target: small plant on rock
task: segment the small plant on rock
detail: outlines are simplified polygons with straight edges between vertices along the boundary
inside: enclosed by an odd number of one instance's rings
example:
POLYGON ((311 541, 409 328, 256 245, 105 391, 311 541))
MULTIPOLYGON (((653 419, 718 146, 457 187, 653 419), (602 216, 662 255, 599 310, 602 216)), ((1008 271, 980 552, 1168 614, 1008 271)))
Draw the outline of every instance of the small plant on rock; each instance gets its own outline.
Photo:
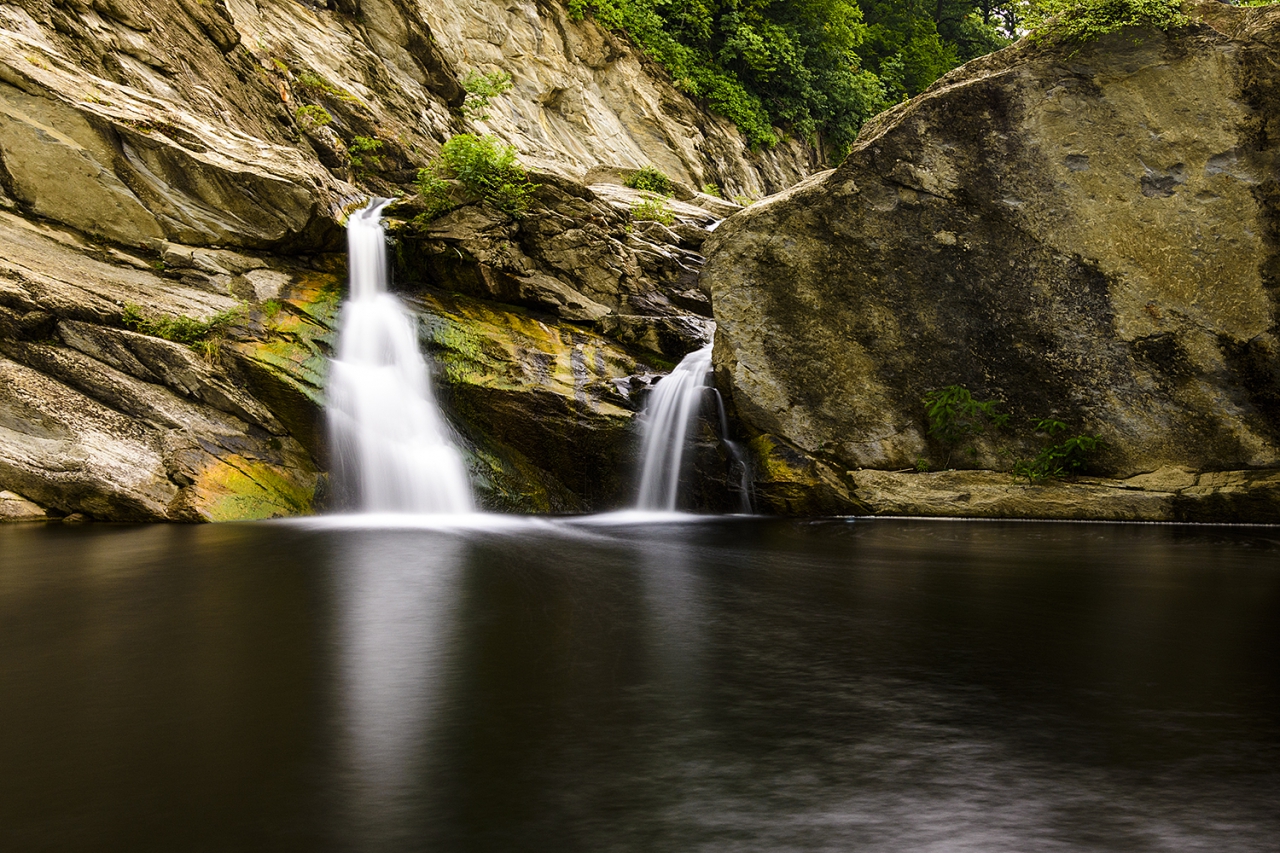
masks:
POLYGON ((1025 477, 1029 484, 1036 484, 1048 479, 1068 476, 1086 467, 1090 455, 1102 449, 1105 445, 1100 437, 1082 434, 1073 436, 1060 442, 1052 441, 1055 437, 1068 431, 1068 424, 1055 419, 1036 419, 1033 431, 1050 439, 1051 443, 1044 447, 1034 459, 1016 461, 1011 472, 1017 477, 1025 477))
POLYGON ((982 401, 975 400, 968 389, 962 386, 954 385, 926 393, 924 400, 929 426, 928 432, 949 444, 953 444, 965 438, 985 432, 988 425, 1003 426, 1007 424, 1010 415, 997 412, 1002 403, 998 400, 982 401))
POLYGON ((514 147, 505 145, 495 137, 460 134, 449 139, 442 148, 439 157, 427 167, 418 171, 417 186, 426 206, 425 219, 431 219, 454 206, 449 196, 450 186, 448 179, 454 179, 471 195, 518 219, 525 215, 538 185, 531 182, 525 169, 518 163, 514 147))
POLYGON ((671 179, 661 171, 650 165, 647 165, 627 176, 624 180, 624 185, 630 188, 654 193, 663 196, 671 196, 674 188, 671 179))
POLYGON ((330 113, 322 107, 315 105, 305 105, 299 107, 295 112, 295 119, 299 126, 306 130, 325 126, 331 123, 333 119, 330 113))
POLYGON ((948 467, 952 452, 962 441, 985 432, 988 427, 1001 427, 1006 426, 1010 416, 997 410, 1003 405, 999 400, 977 401, 966 387, 954 385, 926 393, 923 400, 929 425, 928 434, 937 438, 948 447, 948 455, 943 467, 948 467))
POLYGON ((358 173, 365 173, 382 169, 380 153, 384 143, 380 139, 361 136, 355 136, 348 145, 348 153, 352 167, 358 173))
POLYGON ((125 327, 143 334, 187 345, 201 353, 211 361, 227 332, 242 316, 244 308, 234 308, 218 313, 206 320, 202 320, 182 315, 174 316, 156 315, 133 303, 125 303, 121 313, 121 321, 125 327))
POLYGON ((295 85, 301 88, 324 94, 342 101, 353 102, 359 102, 358 98, 346 90, 332 83, 320 75, 313 72, 300 72, 295 79, 295 85))
POLYGON ((653 197, 649 197, 636 200, 631 211, 632 219, 640 221, 654 221, 666 226, 672 225, 675 220, 675 215, 670 206, 664 199, 653 197))
POLYGON ((717 198, 723 198, 720 188, 715 183, 707 183, 702 186, 702 192, 707 195, 717 198))
POLYGON ((487 120, 489 116, 487 111, 494 98, 510 90, 514 86, 511 75, 503 71, 483 74, 473 69, 460 81, 467 95, 462 107, 462 112, 470 119, 480 121, 487 120))

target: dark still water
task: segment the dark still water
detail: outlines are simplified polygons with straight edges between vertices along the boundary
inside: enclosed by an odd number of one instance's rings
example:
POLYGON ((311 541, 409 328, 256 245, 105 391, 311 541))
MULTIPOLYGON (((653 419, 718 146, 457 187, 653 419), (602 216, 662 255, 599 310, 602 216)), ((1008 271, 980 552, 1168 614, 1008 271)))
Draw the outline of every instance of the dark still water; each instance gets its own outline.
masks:
POLYGON ((633 527, 541 522, 470 531, 323 529, 294 525, 0 528, 0 850, 701 851, 1274 851, 1280 848, 1280 530, 1067 524, 722 520, 633 527))

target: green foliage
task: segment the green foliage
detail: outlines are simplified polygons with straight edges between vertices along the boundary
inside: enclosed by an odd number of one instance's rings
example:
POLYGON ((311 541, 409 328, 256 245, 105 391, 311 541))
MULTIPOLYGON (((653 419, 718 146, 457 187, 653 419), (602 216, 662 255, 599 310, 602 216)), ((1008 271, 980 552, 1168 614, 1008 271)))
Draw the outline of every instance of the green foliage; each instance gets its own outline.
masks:
POLYGON ((461 110, 467 117, 474 120, 485 120, 489 118, 487 111, 494 98, 510 90, 513 85, 512 76, 504 71, 482 74, 473 69, 460 81, 467 95, 461 110))
POLYGON ((589 14, 606 27, 625 32, 670 74, 677 87, 733 121, 754 145, 769 146, 778 142, 777 128, 828 146, 839 156, 850 146, 866 119, 903 98, 920 91, 957 64, 1007 44, 1020 19, 1017 12, 1027 0, 736 0, 569 0, 571 14, 579 18, 589 14), (1014 21, 1001 30, 1005 9, 1014 21))
POLYGON ((126 302, 121 313, 121 320, 125 327, 150 336, 157 337, 197 348, 215 338, 220 339, 242 314, 241 309, 233 309, 219 313, 205 321, 181 315, 175 316, 154 315, 147 312, 139 305, 126 302))
POLYGON ((624 179, 624 185, 631 188, 654 193, 664 196, 672 196, 673 186, 671 179, 661 171, 650 165, 646 165, 624 179))
POLYGON ((456 179, 469 194, 518 219, 526 213, 534 192, 539 185, 530 182, 526 170, 517 162, 515 149, 500 142, 496 137, 459 134, 449 139, 441 149, 440 156, 427 167, 418 171, 417 186, 427 208, 424 219, 434 218, 453 206, 449 196, 450 186, 447 179, 456 179))
POLYGON ((718 185, 711 183, 705 183, 701 189, 702 193, 717 198, 723 198, 721 191, 718 185))
POLYGON ((631 211, 632 218, 639 221, 654 221, 670 227, 675 221, 675 216, 670 206, 665 199, 657 197, 636 199, 631 211))
POLYGON ((305 129, 320 127, 330 124, 333 119, 329 112, 322 107, 315 105, 302 105, 295 111, 295 121, 305 129))
POLYGON ((734 202, 745 208, 750 206, 760 199, 750 195, 738 195, 733 198, 734 202))
POLYGON ((923 399, 929 424, 928 434, 935 436, 948 445, 953 445, 965 438, 985 432, 988 426, 1002 427, 1008 423, 1009 415, 997 411, 1002 404, 999 400, 976 401, 966 387, 955 385, 928 392, 923 399))
POLYGON ((303 89, 324 94, 342 101, 356 102, 360 100, 346 90, 333 84, 320 75, 313 72, 300 72, 295 79, 295 85, 303 89))
POLYGON ((1166 30, 1184 27, 1190 24, 1190 19, 1181 12, 1179 0, 1039 0, 1029 21, 1033 28, 1033 39, 1047 41, 1080 44, 1127 27, 1166 30))
POLYGON ((1087 465, 1089 457, 1106 446, 1100 437, 1082 434, 1073 436, 1060 442, 1053 442, 1054 437, 1069 430, 1068 424, 1054 419, 1037 419, 1034 424, 1034 431, 1048 438, 1052 442, 1045 446, 1034 459, 1016 461, 1011 472, 1017 477, 1025 477, 1031 485, 1048 479, 1063 477, 1081 470, 1087 465))
POLYGON ((361 136, 355 136, 348 145, 348 154, 353 169, 360 174, 382 169, 380 153, 384 143, 379 139, 361 136))

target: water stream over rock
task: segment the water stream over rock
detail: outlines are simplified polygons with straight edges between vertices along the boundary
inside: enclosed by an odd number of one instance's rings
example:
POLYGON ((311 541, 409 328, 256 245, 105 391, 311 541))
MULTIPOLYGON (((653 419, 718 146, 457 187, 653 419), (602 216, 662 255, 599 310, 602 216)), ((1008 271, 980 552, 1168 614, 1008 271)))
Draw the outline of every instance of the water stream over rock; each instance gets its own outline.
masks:
POLYGON ((450 440, 450 431, 432 395, 428 368, 421 353, 413 320, 397 298, 387 292, 387 259, 381 211, 388 201, 378 200, 350 216, 348 227, 350 294, 340 320, 337 357, 332 361, 327 414, 331 431, 337 492, 347 507, 371 512, 464 513, 473 510, 472 494, 461 456, 450 440))
POLYGON ((643 427, 642 462, 641 479, 636 507, 641 510, 672 511, 676 509, 679 481, 689 427, 697 416, 707 376, 711 369, 712 345, 708 344, 685 357, 670 374, 655 385, 647 405, 643 427))

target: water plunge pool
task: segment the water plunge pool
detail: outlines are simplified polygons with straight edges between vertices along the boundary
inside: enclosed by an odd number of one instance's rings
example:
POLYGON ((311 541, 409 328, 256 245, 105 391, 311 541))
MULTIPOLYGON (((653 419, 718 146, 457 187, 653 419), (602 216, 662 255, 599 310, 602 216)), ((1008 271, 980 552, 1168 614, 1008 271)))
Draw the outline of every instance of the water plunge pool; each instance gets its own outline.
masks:
POLYGON ((1275 529, 1091 524, 722 519, 628 525, 626 518, 580 521, 522 520, 395 530, 337 522, 186 526, 0 527, 0 850, 858 851, 1272 850, 1280 833, 1280 531, 1275 529))

